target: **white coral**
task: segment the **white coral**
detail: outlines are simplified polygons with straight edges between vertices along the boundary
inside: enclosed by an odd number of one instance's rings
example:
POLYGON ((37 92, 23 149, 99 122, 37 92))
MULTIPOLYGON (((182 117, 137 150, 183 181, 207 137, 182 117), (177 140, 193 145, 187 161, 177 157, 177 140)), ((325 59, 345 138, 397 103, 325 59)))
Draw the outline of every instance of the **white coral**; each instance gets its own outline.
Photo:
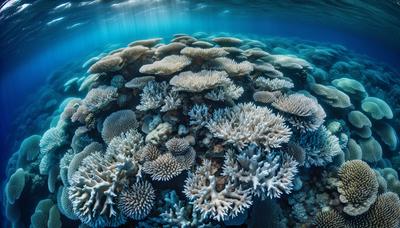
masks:
POLYGON ((145 111, 158 108, 163 105, 164 97, 167 95, 168 85, 166 82, 159 83, 154 81, 149 81, 143 89, 142 93, 140 94, 141 100, 140 98, 140 103, 136 108, 141 111, 145 111))
POLYGON ((273 114, 271 110, 266 107, 261 107, 257 106, 252 103, 243 103, 230 108, 215 110, 213 116, 206 126, 216 138, 221 138, 227 143, 231 143, 241 148, 252 143, 262 146, 268 151, 272 148, 277 148, 281 147, 281 144, 289 141, 291 134, 290 129, 284 124, 284 120, 281 116, 273 114))
POLYGON ((179 71, 180 71, 191 63, 191 59, 185 56, 181 55, 173 55, 165 57, 164 58, 151 64, 144 65, 138 70, 142 73, 150 74, 163 75, 170 75, 179 71))
POLYGON ((244 186, 250 188, 253 194, 264 199, 265 197, 276 198, 280 198, 282 194, 289 194, 293 187, 294 178, 298 171, 297 167, 298 163, 291 157, 285 154, 274 153, 266 155, 258 148, 253 145, 240 152, 240 154, 236 156, 231 153, 226 153, 225 161, 222 174, 231 178, 232 181, 237 181, 244 186))
POLYGON ((249 190, 242 190, 242 188, 236 186, 229 181, 222 190, 217 190, 217 178, 211 164, 211 161, 206 160, 202 166, 198 167, 195 173, 189 175, 185 182, 184 193, 189 200, 193 203, 195 210, 199 211, 204 219, 210 217, 219 221, 224 220, 230 217, 234 217, 243 212, 245 209, 250 207, 252 203, 252 199, 249 190))
POLYGON ((210 71, 204 70, 196 73, 189 71, 183 72, 178 75, 174 76, 170 81, 170 85, 174 86, 176 91, 197 92, 201 92, 205 90, 212 89, 220 86, 224 86, 232 84, 232 81, 227 76, 226 72, 220 71, 210 71))
POLYGON ((222 58, 216 58, 215 61, 217 63, 221 66, 222 69, 226 71, 229 75, 234 76, 243 76, 247 75, 253 71, 253 66, 250 62, 246 61, 245 61, 238 63, 235 60, 224 57, 220 57, 222 58))
POLYGON ((228 55, 228 51, 227 53, 223 48, 216 48, 216 47, 204 49, 200 48, 188 47, 186 47, 182 49, 180 53, 189 57, 194 58, 208 60, 216 58, 221 57, 228 55))
POLYGON ((263 89, 268 89, 266 90, 273 91, 286 89, 290 89, 294 87, 294 84, 291 82, 287 80, 277 78, 271 79, 262 77, 258 77, 255 82, 255 84, 259 87, 263 89))

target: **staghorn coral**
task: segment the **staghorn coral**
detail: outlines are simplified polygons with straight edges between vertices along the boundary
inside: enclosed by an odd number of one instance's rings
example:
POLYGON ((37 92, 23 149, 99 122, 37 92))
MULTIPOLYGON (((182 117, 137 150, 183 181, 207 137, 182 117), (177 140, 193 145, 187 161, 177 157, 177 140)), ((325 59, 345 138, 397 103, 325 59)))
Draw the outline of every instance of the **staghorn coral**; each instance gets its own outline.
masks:
POLYGON ((119 195, 117 201, 117 205, 119 210, 126 216, 134 220, 140 220, 146 217, 150 212, 155 202, 155 190, 149 182, 146 181, 142 182, 138 182, 124 188, 124 189, 119 195))
POLYGON ((208 122, 209 118, 208 107, 205 105, 204 104, 200 105, 197 104, 192 107, 192 108, 188 113, 188 115, 190 119, 190 125, 205 126, 208 122))
POLYGON ((302 131, 314 131, 318 129, 323 123, 326 116, 325 112, 321 106, 319 105, 317 101, 304 95, 300 94, 292 94, 288 96, 282 96, 276 99, 272 104, 273 107, 284 113, 288 115, 288 121, 296 128, 302 131))
POLYGON ((231 178, 232 182, 239 182, 241 186, 250 189, 252 194, 263 199, 268 198, 280 198, 282 194, 289 194, 293 187, 294 176, 298 173, 297 167, 298 163, 291 157, 285 154, 279 154, 273 153, 266 155, 263 154, 262 150, 253 144, 241 151, 236 157, 230 153, 226 153, 223 171, 223 175, 231 178))
POLYGON ((203 218, 212 218, 218 221, 224 220, 228 217, 234 217, 241 213, 246 209, 249 208, 252 203, 252 198, 249 190, 244 190, 240 187, 235 187, 233 183, 229 182, 221 189, 217 189, 217 178, 215 175, 215 171, 212 167, 211 161, 205 160, 202 166, 199 166, 194 173, 190 173, 185 182, 184 193, 189 200, 193 203, 194 209, 200 212, 203 218))
POLYGON ((180 71, 190 64, 191 63, 191 59, 185 56, 179 55, 173 55, 165 57, 164 58, 151 64, 144 65, 138 70, 142 73, 147 74, 166 75, 170 75, 180 71))
POLYGON ((378 187, 378 182, 376 176, 374 172, 368 165, 368 164, 360 160, 352 160, 348 161, 341 166, 338 172, 339 180, 338 187, 338 191, 340 194, 340 201, 346 205, 343 210, 347 214, 352 216, 356 216, 365 213, 375 201, 377 199, 378 187))
POLYGON ((219 87, 208 92, 204 97, 210 100, 217 101, 224 101, 237 100, 243 94, 244 90, 242 87, 234 85, 235 84, 229 84, 231 85, 219 87))
POLYGON ((163 105, 164 98, 167 94, 168 84, 165 82, 159 83, 154 81, 150 81, 144 86, 143 91, 140 95, 141 99, 140 100, 140 104, 135 108, 141 111, 145 111, 158 108, 163 105))
POLYGON ((264 147, 264 149, 268 151, 273 148, 277 148, 281 147, 281 144, 288 142, 291 135, 291 132, 289 128, 284 125, 284 120, 281 116, 273 114, 271 110, 265 107, 259 107, 251 103, 243 103, 230 108, 215 110, 212 117, 208 122, 206 126, 210 131, 214 137, 222 139, 227 143, 233 144, 241 148, 249 144, 254 143, 264 147))

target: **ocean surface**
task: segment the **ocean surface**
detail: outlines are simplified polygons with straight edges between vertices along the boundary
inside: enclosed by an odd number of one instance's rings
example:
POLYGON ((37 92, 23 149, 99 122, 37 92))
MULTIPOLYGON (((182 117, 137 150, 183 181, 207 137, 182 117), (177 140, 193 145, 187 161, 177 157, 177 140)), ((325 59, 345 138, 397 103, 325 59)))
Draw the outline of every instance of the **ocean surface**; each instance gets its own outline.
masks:
POLYGON ((349 227, 399 227, 400 207, 399 155, 398 136, 400 129, 400 0, 377 1, 369 0, 310 1, 288 0, 277 1, 101 0, 85 1, 9 0, 0 5, 0 132, 3 227, 93 227, 137 225, 141 227, 221 227, 226 226, 275 227, 326 226, 334 224, 329 218, 349 227), (351 188, 366 189, 363 197, 351 192, 351 188), (276 220, 265 221, 261 211, 266 211, 276 220), (171 43, 178 46, 166 51, 162 47, 171 43), (92 183, 102 179, 104 190, 92 183), (137 195, 143 195, 144 201, 135 205, 137 195), (364 183, 356 182, 361 177, 369 180, 364 183))

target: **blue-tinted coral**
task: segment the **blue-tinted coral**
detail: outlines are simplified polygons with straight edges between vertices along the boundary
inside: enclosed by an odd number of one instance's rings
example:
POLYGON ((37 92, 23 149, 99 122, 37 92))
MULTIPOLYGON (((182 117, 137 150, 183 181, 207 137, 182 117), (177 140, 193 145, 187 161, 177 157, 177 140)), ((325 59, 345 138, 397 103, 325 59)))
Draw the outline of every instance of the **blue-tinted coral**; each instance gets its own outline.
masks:
POLYGON ((398 197, 386 191, 399 192, 396 160, 386 150, 396 148, 396 121, 387 122, 398 114, 398 93, 394 88, 387 97, 383 90, 371 85, 386 84, 389 89, 392 75, 386 68, 352 55, 343 47, 335 45, 316 45, 305 41, 272 38, 255 41, 243 36, 234 39, 227 34, 209 34, 199 33, 195 35, 176 34, 169 44, 160 44, 160 39, 141 40, 113 51, 108 50, 84 64, 92 74, 66 80, 64 87, 71 96, 64 100, 57 109, 55 99, 48 101, 45 109, 56 108, 51 116, 44 115, 50 128, 40 137, 36 135, 30 143, 25 142, 8 162, 8 176, 14 173, 8 184, 7 216, 15 227, 28 226, 22 217, 33 210, 37 200, 24 194, 32 193, 46 199, 41 201, 39 209, 31 217, 34 224, 60 226, 59 212, 64 215, 61 220, 69 225, 71 219, 93 227, 115 226, 162 227, 197 227, 281 225, 289 227, 311 226, 318 212, 329 210, 317 217, 316 223, 329 227, 341 225, 373 227, 383 224, 387 227, 398 225, 397 215, 399 210, 398 197), (365 159, 371 167, 380 167, 380 173, 369 168, 359 173, 338 168, 347 158, 365 159), (279 215, 267 222, 261 222, 257 205, 263 204, 272 205, 279 215), (361 115, 373 116, 365 126, 357 119, 361 115), (366 184, 376 176, 379 186, 366 184), (356 190, 372 188, 371 195, 364 191, 354 192, 354 185, 356 190), (21 207, 21 199, 29 200, 28 207, 21 207), (357 118, 348 113, 358 113, 357 118), (382 79, 376 80, 378 74, 382 79))

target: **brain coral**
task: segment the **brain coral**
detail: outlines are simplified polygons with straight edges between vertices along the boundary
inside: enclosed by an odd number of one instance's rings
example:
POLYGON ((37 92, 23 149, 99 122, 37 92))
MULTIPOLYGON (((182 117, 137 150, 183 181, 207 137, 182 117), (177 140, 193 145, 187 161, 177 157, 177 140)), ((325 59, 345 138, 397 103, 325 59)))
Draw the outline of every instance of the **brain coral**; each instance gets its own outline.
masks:
POLYGON ((266 107, 261 107, 257 106, 252 103, 242 103, 230 108, 215 110, 212 118, 206 126, 210 130, 214 137, 223 139, 226 143, 230 143, 242 148, 246 145, 253 143, 264 147, 265 150, 269 150, 273 148, 277 148, 281 147, 281 144, 288 142, 291 135, 290 129, 284 124, 284 120, 281 116, 273 114, 271 110, 266 107))
POLYGON ((288 119, 291 124, 298 129, 305 131, 314 131, 318 129, 323 123, 326 116, 324 109, 320 106, 316 100, 305 96, 301 94, 292 94, 288 96, 282 96, 276 99, 272 104, 273 107, 286 114, 288 114, 288 119))
POLYGON ((338 172, 339 179, 338 190, 340 194, 340 201, 345 204, 343 211, 348 214, 352 216, 356 216, 365 213, 375 201, 377 197, 378 189, 378 182, 374 171, 370 168, 368 164, 360 160, 352 160, 348 161, 341 166, 338 172))
POLYGON ((125 187, 123 191, 118 195, 117 205, 120 211, 126 216, 132 219, 136 220, 140 220, 146 217, 150 212, 154 204, 155 200, 155 191, 152 186, 149 182, 145 181, 146 182, 139 182, 135 183, 128 187, 125 187))

